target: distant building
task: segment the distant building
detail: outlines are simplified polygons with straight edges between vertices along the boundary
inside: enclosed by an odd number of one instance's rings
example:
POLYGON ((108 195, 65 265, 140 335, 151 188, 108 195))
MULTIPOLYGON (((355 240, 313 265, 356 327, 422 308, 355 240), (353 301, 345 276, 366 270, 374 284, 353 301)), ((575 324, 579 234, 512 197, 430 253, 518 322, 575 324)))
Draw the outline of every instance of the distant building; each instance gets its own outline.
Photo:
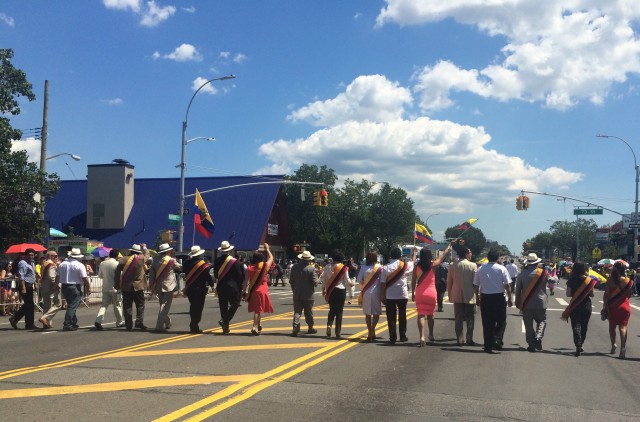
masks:
MULTIPOLYGON (((112 164, 88 165, 87 181, 62 181, 58 194, 46 203, 45 218, 51 226, 67 230, 72 229, 75 235, 100 241, 107 247, 128 248, 135 243, 145 243, 150 247, 168 240, 177 250, 179 197, 180 182, 179 178, 134 179, 134 166, 123 160, 115 160, 112 164)), ((214 234, 208 239, 194 231, 194 215, 197 211, 194 196, 186 198, 184 224, 184 249, 188 250, 195 243, 208 250, 216 249, 223 240, 228 240, 240 251, 256 250, 261 243, 268 242, 277 257, 284 257, 289 243, 289 229, 283 199, 282 183, 256 184, 262 182, 282 182, 284 177, 280 175, 269 176, 207 177, 187 178, 185 182, 185 195, 194 195, 196 187, 201 193, 215 226, 214 234), (221 190, 205 193, 211 189, 221 190)))

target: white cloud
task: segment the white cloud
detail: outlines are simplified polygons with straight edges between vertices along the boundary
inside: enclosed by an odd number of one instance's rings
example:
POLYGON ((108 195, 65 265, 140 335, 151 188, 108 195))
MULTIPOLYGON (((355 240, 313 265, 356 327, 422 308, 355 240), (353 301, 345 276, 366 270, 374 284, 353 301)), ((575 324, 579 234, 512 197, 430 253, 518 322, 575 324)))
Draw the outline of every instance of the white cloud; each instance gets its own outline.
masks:
POLYGON ((13 141, 12 140, 11 151, 27 150, 28 160, 31 162, 39 163, 41 155, 41 140, 34 138, 27 138, 23 140, 13 141))
POLYGON ((233 61, 236 63, 240 64, 246 61, 248 58, 245 54, 241 53, 238 53, 234 56, 233 61))
POLYGON ((219 53, 219 58, 224 59, 226 60, 230 58, 231 53, 227 51, 224 51, 219 53))
POLYGON ((187 13, 195 13, 196 11, 196 10, 195 6, 190 6, 188 7, 182 7, 182 11, 186 12, 187 13))
POLYGON ((0 21, 1 21, 7 24, 8 26, 13 27, 15 26, 15 23, 14 19, 10 16, 9 16, 4 13, 0 13, 0 21))
POLYGON ((145 2, 141 0, 103 0, 104 6, 109 9, 125 11, 131 11, 141 18, 139 22, 141 26, 150 27, 154 27, 165 21, 171 17, 176 13, 176 7, 171 5, 167 6, 159 6, 154 0, 150 0, 145 2))
POLYGON ((104 100, 102 101, 111 106, 118 106, 123 104, 123 100, 120 98, 118 97, 110 99, 104 100))
POLYGON ((634 31, 640 19, 640 3, 626 0, 611 0, 607 2, 595 2, 591 0, 560 0, 553 2, 542 2, 534 0, 461 0, 445 2, 438 0, 386 0, 387 5, 377 17, 377 27, 393 22, 402 25, 414 25, 453 19, 461 24, 474 26, 491 37, 502 37, 505 41, 498 59, 482 68, 465 70, 450 62, 443 61, 431 66, 427 66, 415 75, 417 82, 416 91, 421 94, 420 105, 426 111, 441 109, 455 104, 450 95, 457 91, 467 91, 482 97, 501 101, 518 100, 543 103, 547 107, 565 110, 585 100, 597 105, 602 103, 609 93, 613 84, 624 82, 630 74, 640 74, 640 39, 634 31))
POLYGON ((491 136, 481 127, 471 127, 453 122, 420 117, 409 119, 402 117, 404 106, 412 101, 407 90, 377 74, 368 81, 365 76, 357 78, 341 93, 331 100, 314 102, 291 113, 292 120, 301 119, 326 126, 305 138, 272 140, 261 145, 258 152, 273 163, 257 172, 271 172, 295 169, 303 163, 328 165, 342 178, 388 181, 405 189, 416 203, 416 209, 427 209, 452 213, 464 213, 480 207, 512 200, 515 193, 522 189, 540 191, 566 188, 582 179, 583 175, 556 167, 538 168, 518 157, 509 156, 490 148, 491 136))
POLYGON ((190 44, 183 43, 172 52, 167 54, 162 54, 157 51, 152 54, 152 58, 155 60, 162 58, 179 62, 194 61, 202 61, 203 57, 196 47, 190 44))
MULTIPOLYGON (((215 87, 214 83, 210 83, 206 85, 200 90, 201 93, 205 93, 213 95, 215 95, 220 91, 215 87)), ((195 91, 208 81, 209 79, 201 77, 197 77, 192 83, 192 90, 195 91)))
POLYGON ((406 88, 402 87, 396 82, 392 82, 382 75, 369 75, 358 77, 346 87, 345 91, 333 99, 314 102, 291 113, 287 119, 294 121, 305 121, 316 126, 331 126, 352 120, 362 121, 366 120, 377 121, 387 121, 401 118, 405 110, 405 106, 412 103, 411 92, 406 88))

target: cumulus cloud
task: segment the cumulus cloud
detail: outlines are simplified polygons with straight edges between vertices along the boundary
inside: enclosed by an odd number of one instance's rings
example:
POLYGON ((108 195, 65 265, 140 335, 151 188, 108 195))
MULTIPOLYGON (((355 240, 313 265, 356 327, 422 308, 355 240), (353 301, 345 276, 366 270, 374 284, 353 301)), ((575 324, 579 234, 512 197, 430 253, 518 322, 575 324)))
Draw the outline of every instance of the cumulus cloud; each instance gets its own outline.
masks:
POLYGON ((9 16, 4 13, 0 13, 0 21, 5 23, 6 24, 11 27, 15 27, 15 23, 14 19, 10 16, 9 16))
POLYGON ((365 120, 380 121, 386 121, 398 119, 403 115, 406 106, 412 103, 411 93, 409 89, 399 86, 399 83, 390 81, 382 75, 369 75, 358 77, 346 87, 345 92, 341 93, 335 98, 323 101, 316 101, 291 113, 287 119, 294 121, 304 121, 316 126, 331 126, 352 120, 361 121, 365 120))
POLYGON ((155 60, 162 58, 179 62, 194 61, 202 61, 202 56, 196 47, 190 44, 183 43, 172 52, 167 54, 162 54, 157 51, 153 53, 152 58, 155 60))
POLYGON ((28 159, 31 162, 39 163, 41 155, 41 140, 31 137, 21 140, 17 140, 12 141, 11 151, 18 151, 25 150, 27 151, 28 159))
POLYGON ((227 51, 224 51, 219 53, 219 58, 226 60, 230 59, 231 53, 227 51))
POLYGON ((196 11, 196 10, 195 6, 190 6, 188 7, 182 7, 182 11, 186 12, 187 13, 195 13, 196 11))
MULTIPOLYGON (((200 92, 212 95, 216 95, 219 91, 213 83, 210 83, 201 88, 200 92)), ((202 77, 198 77, 192 81, 192 90, 194 91, 198 90, 201 86, 209 80, 209 79, 202 77)))
POLYGON ((245 54, 241 53, 238 53, 234 56, 233 61, 236 63, 240 64, 246 61, 248 58, 245 54))
POLYGON ((379 75, 357 78, 332 100, 314 102, 295 111, 290 115, 313 124, 326 126, 305 138, 272 140, 259 146, 259 152, 274 164, 258 171, 266 172, 294 170, 304 163, 327 164, 342 178, 377 180, 392 180, 406 189, 419 208, 440 209, 456 213, 468 212, 473 207, 491 205, 502 199, 510 201, 514 193, 520 190, 544 190, 565 188, 582 179, 583 175, 556 167, 538 168, 518 157, 508 156, 490 148, 491 136, 481 127, 474 127, 443 120, 434 120, 424 116, 413 118, 402 118, 403 106, 412 102, 407 89, 379 75), (361 84, 359 91, 353 88, 361 84), (389 97, 395 100, 389 105, 389 97))
POLYGON ((118 106, 123 104, 123 100, 120 98, 117 97, 115 98, 103 100, 103 102, 111 106, 118 106))
POLYGON ((613 0, 606 2, 594 2, 590 0, 560 0, 553 2, 543 2, 532 0, 494 0, 490 2, 475 0, 461 0, 446 2, 435 0, 386 0, 387 5, 378 15, 376 25, 380 27, 386 24, 415 25, 452 19, 461 24, 472 25, 489 36, 503 38, 505 42, 497 61, 478 69, 463 69, 447 60, 423 68, 415 74, 416 91, 420 96, 419 104, 426 112, 453 106, 452 93, 464 91, 483 97, 502 101, 515 100, 543 103, 546 107, 565 110, 584 100, 600 105, 609 94, 613 84, 627 81, 628 75, 640 73, 640 39, 634 30, 640 19, 640 3, 623 0, 613 0))
POLYGON ((103 0, 104 6, 109 9, 125 11, 131 11, 140 18, 139 22, 141 26, 150 27, 154 27, 165 21, 171 17, 176 13, 176 7, 171 5, 167 6, 159 6, 154 0, 150 0, 145 2, 141 0, 103 0))

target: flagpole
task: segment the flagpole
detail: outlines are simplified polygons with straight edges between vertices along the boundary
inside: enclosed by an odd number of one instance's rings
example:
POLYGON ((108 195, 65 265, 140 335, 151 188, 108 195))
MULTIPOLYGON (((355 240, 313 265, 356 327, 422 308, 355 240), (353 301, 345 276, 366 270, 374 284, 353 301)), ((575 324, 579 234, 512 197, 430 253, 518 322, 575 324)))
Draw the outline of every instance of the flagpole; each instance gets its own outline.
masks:
POLYGON ((192 247, 195 243, 195 234, 196 230, 195 225, 195 217, 193 220, 193 225, 192 242, 192 247))
POLYGON ((416 245, 416 232, 417 228, 416 224, 418 223, 414 222, 414 243, 413 245, 415 249, 416 245))

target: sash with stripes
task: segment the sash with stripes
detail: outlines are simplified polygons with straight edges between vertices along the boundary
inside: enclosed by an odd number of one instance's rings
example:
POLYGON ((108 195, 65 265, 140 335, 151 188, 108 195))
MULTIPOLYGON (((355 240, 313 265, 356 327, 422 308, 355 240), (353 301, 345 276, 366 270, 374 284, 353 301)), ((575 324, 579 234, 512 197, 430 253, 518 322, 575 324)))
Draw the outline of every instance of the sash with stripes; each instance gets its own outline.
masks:
POLYGON ((325 297, 325 299, 328 303, 332 292, 342 278, 348 270, 348 266, 341 263, 336 266, 336 268, 331 275, 328 282, 325 297))
POLYGON ((578 289, 574 292, 569 305, 567 307, 562 314, 561 319, 566 321, 569 317, 572 312, 587 299, 597 283, 597 280, 589 276, 585 276, 582 283, 578 289))
POLYGON ((547 269, 537 268, 536 278, 531 281, 527 288, 523 293, 521 310, 525 310, 527 306, 531 303, 531 300, 535 297, 537 293, 544 283, 547 277, 548 273, 547 269))
POLYGON ((186 281, 185 286, 183 289, 183 293, 187 293, 186 292, 190 286, 202 273, 210 268, 210 265, 204 260, 199 260, 196 264, 189 272, 186 277, 186 281))
POLYGON ((252 294, 257 286, 259 281, 263 278, 265 274, 267 269, 264 262, 259 262, 256 266, 256 270, 250 277, 248 289, 247 302, 249 302, 252 294))
POLYGON ((358 306, 362 306, 364 294, 367 291, 377 282, 381 275, 383 270, 383 266, 376 264, 372 269, 364 281, 358 297, 358 306))
POLYGON ((126 282, 128 283, 133 276, 133 272, 140 257, 137 253, 133 255, 131 255, 123 267, 121 279, 121 282, 126 282))
POLYGON ((225 276, 226 276, 237 260, 238 259, 234 258, 230 255, 228 255, 226 259, 220 268, 218 272, 218 276, 217 277, 220 282, 225 276))
POLYGON ((55 263, 51 260, 46 260, 43 267, 41 277, 44 278, 45 276, 45 275, 51 267, 51 266, 55 266, 55 263))
POLYGON ((400 280, 405 273, 407 268, 407 263, 403 261, 399 261, 399 265, 398 266, 387 278, 386 283, 386 287, 389 288, 399 280, 400 280))
POLYGON ((628 292, 632 287, 634 283, 629 277, 625 277, 624 285, 620 287, 616 286, 612 281, 611 286, 610 297, 608 301, 608 306, 612 306, 616 307, 623 303, 626 297, 628 292))
POLYGON ((424 281, 427 277, 430 271, 424 272, 423 272, 421 267, 418 266, 416 270, 419 274, 416 281, 416 286, 420 285, 420 283, 424 281))
POLYGON ((156 282, 161 281, 165 278, 175 262, 175 259, 169 256, 165 256, 161 264, 156 271, 155 276, 156 282))

